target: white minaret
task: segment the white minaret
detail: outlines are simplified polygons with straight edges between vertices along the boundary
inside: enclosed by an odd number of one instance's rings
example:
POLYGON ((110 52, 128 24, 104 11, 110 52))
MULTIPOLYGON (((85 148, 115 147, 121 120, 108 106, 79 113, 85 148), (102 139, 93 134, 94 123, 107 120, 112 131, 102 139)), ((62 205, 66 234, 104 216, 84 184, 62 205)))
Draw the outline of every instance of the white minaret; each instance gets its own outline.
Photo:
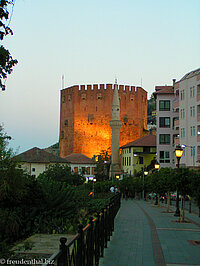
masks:
POLYGON ((112 106, 112 119, 109 124, 110 124, 112 131, 112 155, 111 159, 110 176, 112 179, 116 177, 115 176, 121 172, 120 162, 119 157, 120 137, 120 130, 122 123, 122 122, 120 119, 120 106, 118 94, 118 88, 117 81, 115 78, 114 92, 112 106))

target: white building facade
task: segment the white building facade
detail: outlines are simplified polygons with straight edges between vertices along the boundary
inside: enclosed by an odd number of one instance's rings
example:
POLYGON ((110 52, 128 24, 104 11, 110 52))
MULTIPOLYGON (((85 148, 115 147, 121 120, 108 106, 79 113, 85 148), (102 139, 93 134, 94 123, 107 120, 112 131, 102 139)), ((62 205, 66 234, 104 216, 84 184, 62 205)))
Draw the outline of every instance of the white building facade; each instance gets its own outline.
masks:
POLYGON ((156 120, 157 126, 156 142, 157 146, 157 160, 160 164, 160 167, 174 167, 175 161, 174 162, 175 157, 174 152, 174 141, 175 137, 178 133, 178 132, 175 127, 175 124, 177 113, 174 112, 173 108, 174 98, 175 100, 174 90, 173 86, 156 86, 154 96, 156 100, 156 104, 157 116, 156 120))
POLYGON ((190 72, 185 75, 180 81, 176 82, 175 87, 175 91, 176 107, 179 112, 179 118, 178 122, 179 126, 179 137, 176 142, 176 144, 180 144, 184 150, 183 155, 181 159, 181 165, 189 167, 195 167, 195 168, 200 166, 200 68, 190 72))

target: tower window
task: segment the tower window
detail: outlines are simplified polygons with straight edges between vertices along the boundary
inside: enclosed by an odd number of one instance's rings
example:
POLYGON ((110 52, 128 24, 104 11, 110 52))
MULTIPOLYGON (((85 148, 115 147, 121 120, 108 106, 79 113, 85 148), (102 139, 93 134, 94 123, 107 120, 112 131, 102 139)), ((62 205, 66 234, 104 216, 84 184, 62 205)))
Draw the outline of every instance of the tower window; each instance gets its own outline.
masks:
POLYGON ((62 103, 66 102, 65 101, 65 96, 63 95, 62 99, 62 103))
POLYGON ((84 100, 86 99, 86 93, 82 93, 81 95, 81 99, 84 100))
POLYGON ((65 120, 64 124, 66 125, 64 126, 68 126, 68 120, 65 120))
POLYGON ((102 99, 102 94, 101 93, 97 93, 97 99, 102 99))

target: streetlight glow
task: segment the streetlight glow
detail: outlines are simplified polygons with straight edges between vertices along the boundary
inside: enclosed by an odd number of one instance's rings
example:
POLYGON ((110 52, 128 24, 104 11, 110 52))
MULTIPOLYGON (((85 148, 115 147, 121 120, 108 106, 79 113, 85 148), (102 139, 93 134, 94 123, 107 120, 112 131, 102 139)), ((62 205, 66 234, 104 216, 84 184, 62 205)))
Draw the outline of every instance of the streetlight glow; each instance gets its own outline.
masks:
POLYGON ((157 161, 154 166, 157 171, 160 167, 160 165, 157 161))
POLYGON ((177 158, 181 158, 183 153, 183 150, 181 146, 179 145, 177 145, 175 151, 175 153, 177 158))

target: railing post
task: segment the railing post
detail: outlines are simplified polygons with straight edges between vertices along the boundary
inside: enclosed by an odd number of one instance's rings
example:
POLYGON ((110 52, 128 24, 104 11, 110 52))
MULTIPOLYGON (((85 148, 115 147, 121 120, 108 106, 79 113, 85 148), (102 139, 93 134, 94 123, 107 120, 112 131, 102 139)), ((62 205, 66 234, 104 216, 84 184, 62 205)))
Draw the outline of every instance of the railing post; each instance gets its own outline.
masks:
POLYGON ((97 211, 97 216, 95 228, 94 231, 95 229, 95 236, 94 234, 95 239, 94 237, 95 249, 94 251, 95 255, 95 265, 99 265, 100 251, 101 240, 100 239, 100 213, 101 212, 97 211))
POLYGON ((102 212, 100 223, 100 255, 102 258, 104 253, 105 239, 105 208, 103 208, 101 212, 102 212))
POLYGON ((60 246, 61 254, 58 259, 58 264, 56 265, 61 266, 66 266, 68 265, 67 258, 67 246, 65 245, 67 241, 67 238, 63 237, 61 237, 60 240, 60 246))
POLYGON ((90 217, 89 220, 90 227, 88 232, 89 236, 88 234, 87 252, 87 266, 93 266, 94 250, 94 239, 93 224, 93 217, 90 217))
POLYGON ((107 215, 108 217, 107 212, 108 214, 107 205, 106 208, 104 210, 104 223, 103 227, 104 233, 104 247, 107 248, 107 244, 108 234, 108 225, 107 224, 108 222, 107 215))
POLYGON ((77 266, 81 266, 85 264, 84 261, 84 240, 83 229, 83 225, 81 224, 78 226, 79 230, 78 228, 79 237, 77 241, 77 259, 76 257, 77 266))
POLYGON ((111 202, 109 206, 109 212, 110 226, 110 236, 112 236, 112 232, 114 231, 114 220, 115 206, 115 202, 114 201, 115 197, 111 202))

